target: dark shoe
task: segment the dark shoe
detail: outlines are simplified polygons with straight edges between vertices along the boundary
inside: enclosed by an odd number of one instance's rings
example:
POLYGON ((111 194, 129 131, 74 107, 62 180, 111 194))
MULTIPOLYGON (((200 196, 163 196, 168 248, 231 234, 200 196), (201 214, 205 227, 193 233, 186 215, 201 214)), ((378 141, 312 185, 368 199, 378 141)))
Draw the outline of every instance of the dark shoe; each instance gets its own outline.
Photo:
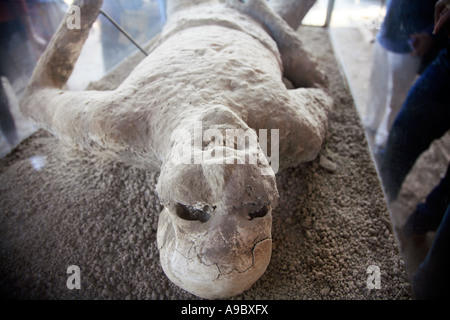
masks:
POLYGON ((408 218, 406 222, 402 228, 403 233, 407 238, 411 238, 415 237, 419 239, 425 236, 425 235, 429 230, 426 228, 420 225, 417 221, 417 214, 418 210, 416 209, 408 218))

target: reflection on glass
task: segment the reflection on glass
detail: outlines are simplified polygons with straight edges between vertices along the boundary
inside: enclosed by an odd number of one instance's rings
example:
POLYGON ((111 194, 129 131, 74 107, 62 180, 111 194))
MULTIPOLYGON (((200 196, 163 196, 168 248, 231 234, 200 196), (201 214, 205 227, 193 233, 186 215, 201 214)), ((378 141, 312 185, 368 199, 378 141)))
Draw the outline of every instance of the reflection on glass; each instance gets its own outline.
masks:
MULTIPOLYGON (((105 0, 102 9, 118 23, 138 44, 143 45, 160 31, 165 21, 164 1, 136 0, 105 0)), ((123 34, 109 21, 104 16, 100 16, 101 36, 101 40, 105 73, 109 71, 126 57, 137 49, 124 34, 123 34)))
MULTIPOLYGON (((30 135, 36 129, 31 123, 22 117, 18 109, 18 102, 30 78, 39 57, 43 52, 55 31, 65 17, 66 11, 73 1, 69 0, 2 0, 0 4, 0 76, 1 80, 0 97, 0 157, 4 156, 23 139, 30 135)), ((137 49, 123 34, 101 15, 93 27, 67 85, 69 90, 83 90, 91 81, 98 80, 131 54, 137 49)), ((143 46, 162 29, 166 19, 165 12, 165 0, 104 0, 103 10, 113 17, 136 41, 139 45, 143 46)))
POLYGON ((29 160, 32 166, 36 171, 40 171, 46 166, 47 162, 45 156, 40 155, 29 158, 29 160))
POLYGON ((21 116, 18 110, 17 101, 26 86, 38 59, 42 53, 55 30, 64 15, 66 4, 61 0, 36 0, 32 1, 18 0, 2 0, 0 4, 0 87, 0 155, 4 156, 10 149, 14 147, 25 137, 30 134, 30 126, 21 116))

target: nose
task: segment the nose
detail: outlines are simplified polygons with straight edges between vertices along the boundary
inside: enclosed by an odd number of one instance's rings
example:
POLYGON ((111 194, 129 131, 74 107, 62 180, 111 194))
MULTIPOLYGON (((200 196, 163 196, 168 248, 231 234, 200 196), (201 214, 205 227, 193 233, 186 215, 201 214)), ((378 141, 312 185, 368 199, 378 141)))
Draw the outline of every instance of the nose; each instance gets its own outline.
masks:
POLYGON ((272 220, 270 208, 264 208, 252 217, 250 213, 244 214, 238 210, 231 212, 218 208, 207 214, 201 214, 197 212, 187 212, 182 206, 174 209, 164 208, 160 215, 157 238, 161 262, 164 271, 171 281, 186 291, 203 298, 210 299, 227 298, 241 293, 251 287, 264 273, 270 261, 272 244, 271 235, 271 226, 272 220))

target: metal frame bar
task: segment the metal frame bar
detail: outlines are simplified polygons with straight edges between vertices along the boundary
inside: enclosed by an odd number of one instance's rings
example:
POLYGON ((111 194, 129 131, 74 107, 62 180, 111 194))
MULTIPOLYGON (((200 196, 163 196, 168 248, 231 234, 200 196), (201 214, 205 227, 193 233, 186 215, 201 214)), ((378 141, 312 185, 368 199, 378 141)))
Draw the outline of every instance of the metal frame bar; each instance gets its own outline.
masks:
MULTIPOLYGON (((112 17, 102 10, 100 10, 100 14, 101 14, 108 20, 124 35, 145 55, 148 56, 148 53, 135 41, 133 37, 116 22, 112 17)), ((328 0, 328 2, 326 18, 325 22, 323 26, 324 28, 328 28, 330 24, 331 20, 332 14, 334 7, 335 0, 328 0)))
POLYGON ((327 13, 325 23, 323 27, 328 28, 330 25, 332 14, 334 7, 335 0, 328 0, 327 13))
POLYGON ((102 10, 100 10, 100 14, 101 14, 106 18, 123 34, 145 55, 148 56, 148 54, 133 38, 129 33, 125 30, 110 16, 102 10))

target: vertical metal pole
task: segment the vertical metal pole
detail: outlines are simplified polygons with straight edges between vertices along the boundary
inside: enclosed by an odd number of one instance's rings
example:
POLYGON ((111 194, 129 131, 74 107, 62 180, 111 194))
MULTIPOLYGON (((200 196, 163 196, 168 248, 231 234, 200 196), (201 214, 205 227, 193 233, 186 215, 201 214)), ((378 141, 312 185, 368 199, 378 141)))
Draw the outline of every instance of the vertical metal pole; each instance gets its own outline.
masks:
POLYGON ((326 28, 328 28, 330 24, 331 20, 331 18, 334 6, 335 0, 328 0, 327 14, 326 19, 324 26, 326 28))

